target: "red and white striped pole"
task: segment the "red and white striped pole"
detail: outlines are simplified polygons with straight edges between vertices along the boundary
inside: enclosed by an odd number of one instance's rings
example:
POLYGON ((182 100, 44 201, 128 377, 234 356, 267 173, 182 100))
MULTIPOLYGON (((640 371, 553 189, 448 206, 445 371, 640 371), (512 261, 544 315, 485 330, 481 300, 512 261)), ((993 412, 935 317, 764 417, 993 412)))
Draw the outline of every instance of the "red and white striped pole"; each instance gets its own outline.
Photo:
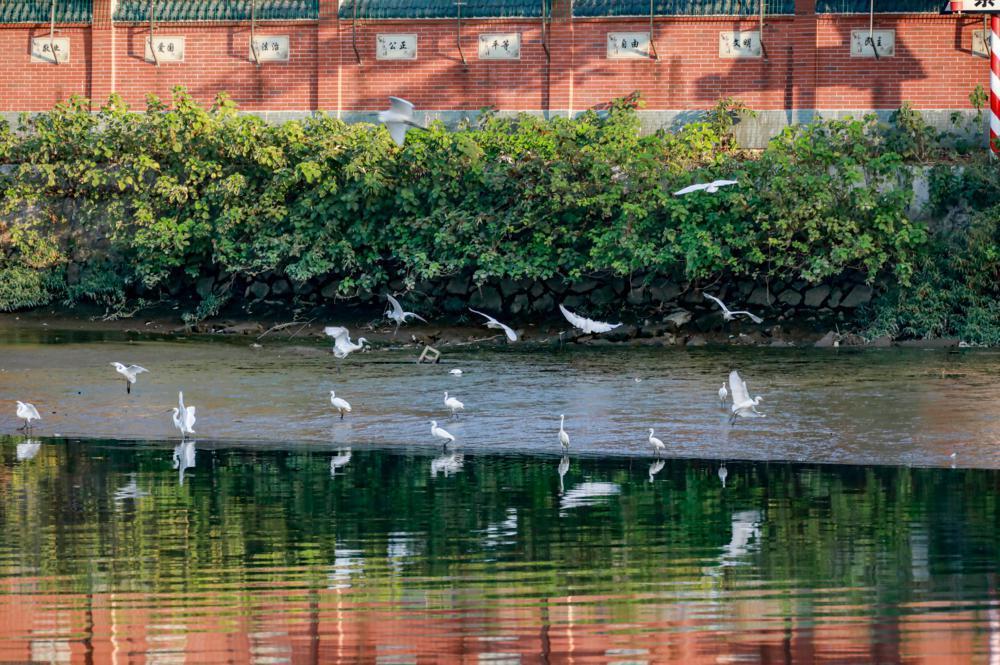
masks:
POLYGON ((990 65, 991 69, 990 80, 990 125, 989 132, 992 154, 995 159, 1000 153, 1000 14, 994 13, 990 15, 990 65))

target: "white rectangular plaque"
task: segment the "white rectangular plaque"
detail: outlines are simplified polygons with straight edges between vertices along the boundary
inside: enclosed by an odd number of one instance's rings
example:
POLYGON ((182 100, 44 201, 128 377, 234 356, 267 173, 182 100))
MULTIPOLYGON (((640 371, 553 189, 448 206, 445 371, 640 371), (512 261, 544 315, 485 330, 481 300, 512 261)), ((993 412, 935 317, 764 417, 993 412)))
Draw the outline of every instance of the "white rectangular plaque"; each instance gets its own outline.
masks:
POLYGON ((996 12, 1000 13, 1000 0, 961 0, 961 6, 960 11, 967 12, 996 12))
POLYGON ((762 58, 762 51, 759 31, 739 31, 737 32, 719 32, 719 58, 762 58))
POLYGON ((646 32, 615 32, 607 34, 607 59, 648 59, 650 55, 650 34, 646 32))
POLYGON ((145 58, 146 62, 171 63, 184 62, 185 37, 181 36, 165 36, 155 35, 150 41, 149 37, 145 39, 145 58), (154 59, 154 49, 156 58, 154 59))
POLYGON ((521 33, 484 33, 479 35, 478 48, 479 58, 485 60, 520 60, 521 33))
MULTIPOLYGON (((253 45, 256 46, 257 56, 257 61, 262 62, 287 62, 290 56, 289 35, 273 35, 271 36, 255 36, 253 40, 253 45)), ((251 61, 254 61, 253 49, 251 48, 249 56, 251 61)))
POLYGON ((391 34, 377 34, 376 43, 376 59, 381 60, 415 60, 417 56, 417 35, 413 33, 393 33, 391 34))
POLYGON ((973 54, 979 56, 987 58, 990 56, 988 31, 984 30, 975 30, 972 34, 972 44, 971 49, 973 54))
POLYGON ((877 49, 877 57, 893 57, 895 53, 895 30, 877 30, 871 31, 863 29, 851 31, 851 57, 875 58, 877 49))
POLYGON ((32 39, 31 46, 30 62, 35 63, 45 63, 52 64, 56 62, 61 63, 65 63, 69 61, 70 57, 70 40, 66 38, 37 37, 32 39))

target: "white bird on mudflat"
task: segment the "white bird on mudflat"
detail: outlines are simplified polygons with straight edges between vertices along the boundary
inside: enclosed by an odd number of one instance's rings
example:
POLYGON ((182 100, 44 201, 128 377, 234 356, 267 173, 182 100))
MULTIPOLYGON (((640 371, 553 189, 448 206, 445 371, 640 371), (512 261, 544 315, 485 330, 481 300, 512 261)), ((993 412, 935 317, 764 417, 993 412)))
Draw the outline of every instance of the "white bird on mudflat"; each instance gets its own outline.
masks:
POLYGON ((559 441, 564 450, 568 450, 570 443, 570 439, 568 434, 564 428, 564 424, 565 416, 561 414, 560 418, 559 441))
POLYGON ((756 406, 763 400, 759 395, 751 400, 746 382, 740 377, 737 370, 732 370, 729 377, 729 383, 733 398, 732 413, 732 419, 738 417, 764 417, 764 415, 756 410, 756 406))
POLYGON ((650 466, 648 472, 648 478, 650 483, 654 482, 654 476, 660 472, 664 468, 665 460, 657 459, 650 466))
POLYGON ((173 413, 173 422, 175 426, 181 433, 183 442, 187 434, 195 434, 193 427, 195 423, 195 412, 196 410, 194 406, 189 406, 185 407, 183 399, 183 393, 179 391, 178 398, 178 407, 172 409, 173 413))
POLYGON ((718 298, 709 294, 705 293, 704 296, 716 302, 721 307, 723 318, 726 322, 732 320, 739 315, 744 315, 748 317, 756 323, 762 323, 762 319, 759 317, 747 311, 732 311, 718 298))
POLYGON ((340 419, 344 419, 344 414, 351 411, 351 405, 345 400, 335 396, 335 390, 330 390, 330 401, 333 407, 339 411, 340 415, 340 419))
POLYGON ((718 391, 719 401, 720 399, 720 405, 724 407, 728 396, 728 391, 724 382, 718 391))
POLYGON ((444 391, 444 402, 445 406, 451 409, 452 414, 453 418, 459 410, 464 410, 464 403, 453 397, 449 397, 448 391, 444 391))
POLYGON ((334 344, 333 353, 336 358, 343 359, 347 357, 350 353, 363 349, 367 342, 366 338, 360 337, 356 343, 351 342, 350 338, 349 331, 346 327, 336 326, 329 326, 324 328, 324 333, 329 336, 334 338, 334 344))
POLYGON ((125 377, 126 393, 130 393, 131 384, 135 383, 138 374, 150 371, 138 365, 132 365, 126 366, 119 362, 111 362, 110 364, 115 367, 117 373, 118 373, 125 377))
POLYGON ((37 410, 33 404, 17 401, 16 415, 20 419, 25 420, 25 425, 18 429, 31 430, 31 420, 40 420, 40 416, 37 410))
POLYGON ((330 465, 330 476, 335 478, 337 470, 345 466, 350 462, 352 455, 351 448, 347 448, 342 450, 338 450, 336 455, 331 458, 330 465))
POLYGON ((568 455, 563 455, 558 465, 557 470, 559 476, 560 488, 560 494, 564 493, 564 475, 568 472, 570 465, 570 459, 568 455))
POLYGON ((707 193, 716 193, 722 187, 738 184, 737 180, 716 180, 709 183, 699 183, 691 185, 674 192, 674 196, 681 196, 698 191, 704 191, 707 193))
POLYGON ((384 124, 388 130, 390 135, 395 143, 400 146, 404 145, 406 134, 412 126, 423 130, 422 126, 413 121, 413 115, 414 105, 404 99, 389 96, 390 109, 378 113, 378 120, 384 124))
POLYGON ((653 447, 656 455, 659 456, 661 452, 665 450, 665 445, 662 440, 654 436, 654 429, 650 427, 649 432, 648 441, 653 447))
POLYGON ((462 376, 463 372, 464 371, 458 368, 454 368, 449 371, 449 375, 450 374, 454 376, 462 376))
POLYGON ((510 327, 500 322, 496 319, 489 315, 471 308, 468 310, 487 319, 486 326, 491 329, 499 329, 503 330, 507 338, 511 342, 517 342, 518 337, 515 331, 510 327))
POLYGON ((396 326, 396 330, 394 333, 398 332, 398 328, 410 318, 415 318, 426 323, 427 320, 413 312, 404 311, 399 301, 389 294, 386 294, 386 297, 392 307, 385 312, 385 317, 395 322, 396 326))
POLYGON ((443 441, 445 446, 455 441, 455 437, 446 430, 438 426, 435 420, 430 420, 431 428, 431 432, 432 436, 443 441))
POLYGON ((622 325, 621 323, 614 324, 592 320, 575 314, 567 309, 561 304, 559 304, 559 309, 570 324, 586 333, 592 334, 596 334, 608 332, 622 325))

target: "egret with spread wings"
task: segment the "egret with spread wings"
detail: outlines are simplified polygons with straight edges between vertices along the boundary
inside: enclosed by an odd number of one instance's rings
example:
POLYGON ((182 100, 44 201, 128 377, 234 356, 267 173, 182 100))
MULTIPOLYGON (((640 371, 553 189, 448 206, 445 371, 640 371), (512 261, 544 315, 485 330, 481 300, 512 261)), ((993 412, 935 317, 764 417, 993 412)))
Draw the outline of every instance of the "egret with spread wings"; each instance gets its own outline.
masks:
POLYGON ((115 367, 116 372, 122 375, 125 379, 126 390, 127 394, 130 393, 131 384, 135 384, 138 374, 150 371, 138 365, 132 365, 126 366, 119 362, 112 362, 111 365, 115 367))
POLYGON ((704 191, 707 193, 716 193, 722 187, 738 184, 736 180, 716 180, 709 183, 699 183, 691 185, 674 192, 674 196, 681 196, 700 191, 704 191))
POLYGON ((586 318, 573 313, 560 304, 559 309, 570 324, 586 333, 593 334, 598 334, 608 332, 621 326, 621 323, 611 324, 612 323, 601 322, 586 318))
POLYGON ((410 318, 415 318, 426 323, 427 320, 413 312, 404 311, 398 300, 391 295, 385 294, 391 308, 385 312, 385 317, 395 322, 396 328, 394 335, 398 332, 398 328, 410 318))
POLYGON ((336 326, 329 326, 324 328, 324 333, 329 336, 334 338, 334 344, 333 353, 336 358, 343 359, 347 357, 350 353, 363 349, 368 340, 360 337, 356 343, 350 341, 349 331, 346 327, 336 326))
POLYGON ((712 300, 718 304, 722 311, 722 314, 725 321, 730 321, 740 315, 746 316, 756 323, 762 323, 762 319, 748 311, 743 310, 739 311, 732 311, 718 298, 706 293, 702 294, 707 298, 712 300))
POLYGON ((751 399, 746 382, 740 376, 737 370, 732 370, 729 376, 729 380, 730 390, 732 394, 733 404, 731 408, 732 414, 732 419, 739 417, 747 417, 751 418, 764 417, 764 414, 757 411, 756 407, 763 399, 759 396, 751 399))
POLYGON ((396 97, 389 97, 390 106, 388 110, 379 112, 377 119, 386 126, 394 142, 400 146, 404 145, 406 134, 411 127, 424 128, 413 120, 414 105, 406 100, 396 97))
POLYGON ((500 322, 496 319, 489 315, 471 308, 468 310, 483 317, 487 320, 486 324, 487 328, 494 329, 499 329, 503 330, 507 338, 511 342, 517 342, 518 337, 515 331, 510 327, 500 322))

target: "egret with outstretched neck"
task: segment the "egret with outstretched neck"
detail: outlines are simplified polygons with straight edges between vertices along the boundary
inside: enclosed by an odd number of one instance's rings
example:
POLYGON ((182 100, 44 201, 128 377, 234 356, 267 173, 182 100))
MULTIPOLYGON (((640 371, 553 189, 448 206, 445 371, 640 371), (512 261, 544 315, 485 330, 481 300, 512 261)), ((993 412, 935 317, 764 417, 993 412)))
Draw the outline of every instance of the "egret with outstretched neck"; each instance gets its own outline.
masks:
POLYGON ((438 426, 437 421, 432 420, 430 421, 431 427, 431 432, 432 436, 439 440, 443 441, 445 447, 446 445, 455 441, 455 437, 446 430, 438 426))
POLYGON ((564 450, 568 450, 570 443, 570 439, 568 434, 564 428, 564 423, 565 417, 563 413, 560 417, 559 441, 561 445, 564 450))
POLYGON ((665 445, 662 440, 654 436, 654 429, 650 427, 649 431, 648 440, 653 447, 656 455, 659 456, 661 452, 665 450, 665 445))
POLYGON ((138 365, 132 365, 126 366, 119 362, 111 362, 110 364, 115 367, 116 372, 122 375, 125 379, 126 392, 129 394, 131 389, 131 385, 135 383, 138 374, 150 371, 138 365))

